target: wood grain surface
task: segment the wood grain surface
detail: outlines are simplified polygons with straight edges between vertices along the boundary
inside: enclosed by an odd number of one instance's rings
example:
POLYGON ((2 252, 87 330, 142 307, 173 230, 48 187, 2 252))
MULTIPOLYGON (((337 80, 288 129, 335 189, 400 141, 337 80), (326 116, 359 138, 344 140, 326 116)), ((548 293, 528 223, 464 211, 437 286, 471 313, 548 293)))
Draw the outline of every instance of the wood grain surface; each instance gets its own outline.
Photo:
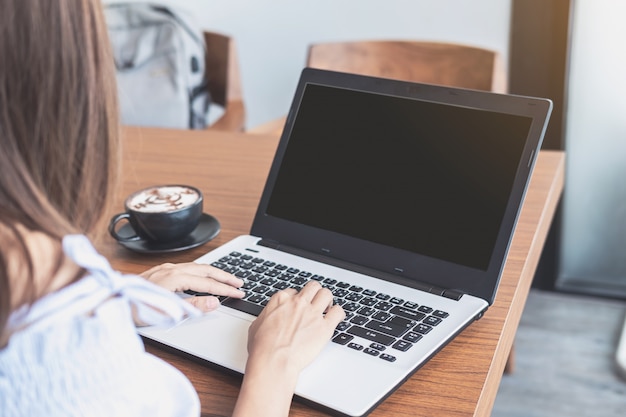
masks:
MULTIPOLYGON (((489 416, 547 233, 563 188, 565 153, 558 151, 540 151, 494 303, 480 320, 476 321, 425 365, 372 412, 370 416, 489 416)), ((109 215, 122 211, 124 197, 140 188, 152 185, 180 183, 196 186, 203 191, 205 212, 215 216, 221 224, 221 232, 214 240, 200 247, 183 252, 167 254, 140 254, 129 251, 107 236, 97 243, 98 248, 112 263, 115 268, 124 272, 137 273, 162 262, 187 262, 241 234, 248 234, 278 141, 275 136, 213 131, 187 131, 129 127, 124 130, 124 157, 122 166, 123 178, 115 205, 109 215)), ((232 413, 241 378, 156 346, 148 345, 147 350, 171 363, 187 375, 194 385, 201 399, 203 416, 227 416, 232 413)), ((290 416, 322 416, 326 414, 294 400, 290 416)), ((218 343, 223 335, 197 335, 212 338, 218 343)))

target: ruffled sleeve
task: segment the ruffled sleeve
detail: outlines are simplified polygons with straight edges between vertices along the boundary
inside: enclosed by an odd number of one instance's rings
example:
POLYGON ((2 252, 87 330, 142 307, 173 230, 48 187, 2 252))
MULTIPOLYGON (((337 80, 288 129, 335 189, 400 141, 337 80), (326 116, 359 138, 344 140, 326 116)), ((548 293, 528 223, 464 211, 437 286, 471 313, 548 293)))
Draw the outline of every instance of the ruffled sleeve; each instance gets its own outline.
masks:
POLYGON ((69 235, 63 238, 63 247, 65 254, 77 264, 88 271, 101 285, 103 294, 109 296, 113 295, 122 297, 127 300, 136 312, 138 319, 145 324, 154 325, 172 325, 186 318, 198 316, 202 313, 190 304, 184 301, 175 294, 156 285, 140 277, 133 275, 124 275, 112 269, 108 261, 96 251, 88 239, 82 235, 69 235))

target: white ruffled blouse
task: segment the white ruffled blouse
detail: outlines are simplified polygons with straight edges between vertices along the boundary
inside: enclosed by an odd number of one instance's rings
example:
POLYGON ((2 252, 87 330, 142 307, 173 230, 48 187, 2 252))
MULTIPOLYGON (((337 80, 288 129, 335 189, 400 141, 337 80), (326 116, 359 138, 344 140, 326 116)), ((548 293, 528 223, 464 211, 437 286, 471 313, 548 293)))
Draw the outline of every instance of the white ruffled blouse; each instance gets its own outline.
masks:
POLYGON ((188 316, 198 315, 199 311, 173 294, 137 276, 123 275, 113 271, 106 259, 97 253, 87 238, 81 235, 71 235, 63 238, 63 247, 67 256, 88 271, 88 275, 75 283, 42 298, 28 309, 19 310, 10 315, 9 326, 13 333, 7 346, 0 350, 0 417, 78 416, 108 417, 131 416, 198 416, 200 412, 199 399, 192 385, 180 371, 145 351, 141 338, 137 335, 131 312, 131 305, 144 323, 170 325, 188 316))

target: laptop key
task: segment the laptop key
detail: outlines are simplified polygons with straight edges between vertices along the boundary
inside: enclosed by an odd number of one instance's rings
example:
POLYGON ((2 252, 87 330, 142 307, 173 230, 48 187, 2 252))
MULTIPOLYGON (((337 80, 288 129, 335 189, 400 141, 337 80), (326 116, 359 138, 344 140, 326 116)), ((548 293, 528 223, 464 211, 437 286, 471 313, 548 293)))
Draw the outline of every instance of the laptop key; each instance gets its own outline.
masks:
POLYGON ((379 351, 382 351, 386 349, 387 348, 383 345, 376 343, 372 343, 371 345, 370 343, 370 348, 375 349, 379 351))
POLYGON ((254 304, 250 302, 239 299, 233 298, 227 298, 222 304, 231 308, 257 316, 260 314, 263 309, 263 307, 257 304, 254 304))
POLYGON ((348 322, 344 321, 342 321, 337 325, 336 330, 340 331, 344 331, 350 327, 351 326, 348 322))
POLYGON ((265 300, 266 298, 265 296, 257 294, 254 294, 247 298, 247 300, 254 303, 259 304, 265 300))
POLYGON ((421 334, 425 334, 429 333, 432 329, 432 327, 421 323, 414 328, 414 331, 421 334))
POLYGON ((274 278, 268 277, 267 277, 259 282, 262 284, 268 286, 272 286, 277 283, 278 280, 274 278))
POLYGON ((397 340, 396 339, 380 332, 354 325, 348 329, 348 333, 356 336, 361 337, 370 341, 382 344, 388 346, 397 340))
POLYGON ((237 258, 235 259, 231 259, 226 263, 232 266, 238 266, 242 264, 244 262, 241 259, 237 258))
POLYGON ((372 318, 379 321, 383 322, 388 320, 391 316, 390 314, 383 311, 379 311, 373 315, 372 318))
POLYGON ((374 356, 378 356, 380 352, 377 350, 369 348, 366 348, 364 351, 364 353, 374 356))
POLYGON ((422 319, 426 316, 424 313, 418 312, 414 310, 399 306, 394 306, 389 312, 396 315, 409 319, 413 320, 418 321, 422 319))
POLYGON ((257 274, 252 274, 246 278, 248 279, 246 280, 251 281, 257 282, 259 281, 264 278, 262 277, 264 276, 257 274))
POLYGON ((423 321, 423 323, 433 326, 435 326, 441 323, 442 319, 438 317, 432 316, 427 316, 423 321))
POLYGON ((336 304, 342 306, 346 303, 346 301, 338 297, 334 297, 333 300, 333 304, 336 304))
POLYGON ((236 277, 245 279, 245 278, 249 277, 252 273, 251 272, 246 270, 241 270, 243 271, 239 271, 234 274, 236 277))
POLYGON ((346 296, 345 297, 346 300, 351 301, 357 302, 363 298, 363 296, 357 293, 351 292, 353 293, 350 293, 346 296))
POLYGON ((258 285, 251 281, 247 281, 243 283, 245 284, 240 289, 249 290, 255 287, 256 285, 258 285))
MULTIPOLYGON (((183 293, 193 296, 209 296, 213 294, 211 294, 206 292, 202 292, 191 290, 184 290, 183 293)), ((225 297, 219 296, 223 298, 225 297)))
POLYGON ((387 311, 393 307, 393 304, 390 303, 385 301, 379 301, 375 306, 376 309, 384 311, 387 311))
POLYGON ((285 281, 289 281, 294 278, 294 276, 293 274, 283 273, 279 275, 278 274, 277 278, 282 280, 285 281))
POLYGON ((359 315, 355 315, 350 321, 350 322, 358 325, 362 325, 366 323, 367 323, 368 319, 365 317, 359 315))
POLYGON ((371 307, 372 306, 376 305, 378 302, 376 299, 368 297, 360 300, 360 304, 371 307))
POLYGON ((400 337, 410 329, 403 325, 399 325, 391 322, 387 322, 383 323, 376 320, 370 320, 365 326, 366 328, 374 330, 396 337, 400 337))
POLYGON ((265 272, 265 275, 269 277, 276 277, 280 275, 282 273, 278 270, 276 269, 272 269, 270 270, 265 272))
POLYGON ((423 337, 421 334, 414 332, 409 332, 402 338, 407 341, 414 343, 418 341, 423 337))
POLYGON ((392 347, 392 348, 405 352, 413 346, 413 344, 408 342, 404 340, 398 340, 392 347))
POLYGON ((418 308, 418 311, 425 313, 430 313, 434 310, 432 308, 428 306, 423 305, 418 308))
POLYGON ((358 310, 361 306, 358 304, 353 302, 349 302, 351 303, 345 304, 342 306, 343 308, 346 312, 350 312, 358 310))
POLYGON ((383 353, 379 356, 379 358, 390 362, 394 362, 396 359, 396 357, 385 353, 383 353))
POLYGON ((252 291, 256 293, 262 294, 268 291, 269 289, 269 287, 262 285, 258 285, 253 288, 252 291))
POLYGON ((291 280, 291 282, 292 284, 298 286, 305 284, 307 281, 307 279, 302 277, 296 277, 291 280))
POLYGON ((435 310, 432 314, 435 316, 442 318, 447 318, 449 315, 450 314, 446 312, 441 310, 435 310))
POLYGON ((336 288, 336 289, 332 291, 334 296, 337 297, 344 297, 347 293, 347 291, 343 289, 339 288, 336 288))
POLYGON ((355 337, 344 333, 339 333, 331 340, 335 343, 339 343, 338 344, 344 345, 351 341, 351 340, 355 337))
POLYGON ((278 290, 282 290, 290 287, 289 284, 283 281, 281 281, 272 286, 278 290))
POLYGON ((395 326, 404 327, 408 329, 412 327, 416 324, 416 321, 409 319, 404 318, 402 317, 394 316, 389 320, 388 319, 387 323, 395 325, 395 326))
POLYGON ((365 307, 367 306, 361 308, 356 312, 364 316, 370 316, 376 312, 377 311, 373 309, 370 307, 365 307))

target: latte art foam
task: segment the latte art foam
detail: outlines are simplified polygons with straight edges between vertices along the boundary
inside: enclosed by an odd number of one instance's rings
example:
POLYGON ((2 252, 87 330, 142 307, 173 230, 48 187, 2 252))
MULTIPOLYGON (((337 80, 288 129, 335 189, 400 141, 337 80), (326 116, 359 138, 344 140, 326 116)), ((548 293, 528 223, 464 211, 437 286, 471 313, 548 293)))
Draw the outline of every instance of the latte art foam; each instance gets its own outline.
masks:
POLYGON ((128 203, 129 208, 136 211, 147 212, 166 212, 178 210, 194 204, 199 200, 200 196, 196 190, 181 186, 164 186, 144 190, 131 197, 128 203))

